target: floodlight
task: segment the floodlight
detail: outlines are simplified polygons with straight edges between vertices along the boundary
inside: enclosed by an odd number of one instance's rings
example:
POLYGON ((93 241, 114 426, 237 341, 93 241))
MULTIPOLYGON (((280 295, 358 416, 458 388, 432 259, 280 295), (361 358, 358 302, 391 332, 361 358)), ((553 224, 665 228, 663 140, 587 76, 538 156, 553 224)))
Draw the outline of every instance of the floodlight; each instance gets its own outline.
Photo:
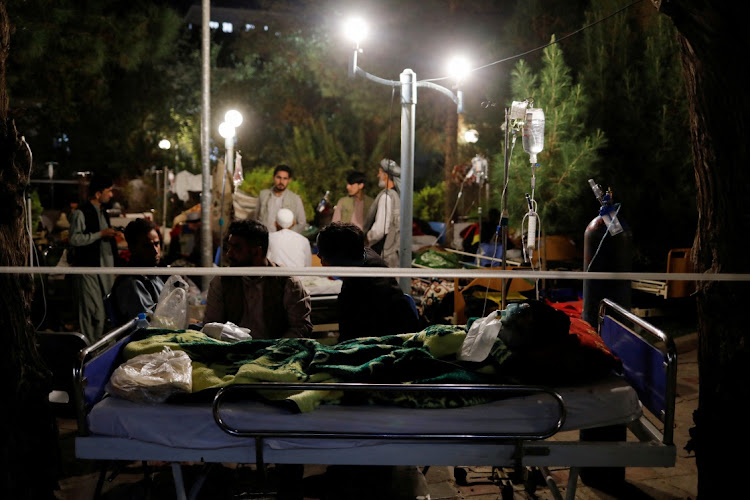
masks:
POLYGON ((458 56, 453 58, 449 61, 448 69, 449 73, 457 82, 461 82, 471 71, 471 66, 468 60, 463 57, 458 56))
POLYGON ((243 120, 243 115, 238 111, 233 109, 226 112, 225 117, 225 122, 229 124, 234 128, 238 127, 242 124, 243 120))
POLYGON ((235 127, 230 124, 231 123, 226 122, 222 122, 219 126, 219 133, 223 138, 228 139, 235 137, 235 127))
POLYGON ((464 140, 468 143, 476 143, 478 140, 479 134, 478 136, 478 131, 474 129, 469 129, 471 130, 467 130, 464 134, 464 140))
POLYGON ((368 31, 368 27, 362 18, 358 17, 354 17, 349 19, 344 25, 344 35, 350 40, 354 42, 359 46, 359 43, 366 38, 368 31))

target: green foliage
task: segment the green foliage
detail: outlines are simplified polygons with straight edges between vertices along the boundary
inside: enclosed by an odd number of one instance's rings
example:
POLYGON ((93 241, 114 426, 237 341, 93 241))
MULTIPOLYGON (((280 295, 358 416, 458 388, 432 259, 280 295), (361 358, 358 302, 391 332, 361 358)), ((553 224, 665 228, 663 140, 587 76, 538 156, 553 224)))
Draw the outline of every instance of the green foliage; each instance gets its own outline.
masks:
POLYGON ((414 193, 413 212, 413 217, 428 221, 443 221, 444 215, 445 183, 439 183, 433 186, 428 185, 414 193))
POLYGON ((14 27, 8 63, 8 86, 11 104, 25 108, 17 121, 40 161, 59 161, 62 176, 67 177, 77 170, 110 171, 114 174, 126 169, 142 169, 151 165, 152 156, 159 155, 156 143, 165 134, 164 121, 155 117, 169 117, 171 91, 163 69, 173 61, 182 19, 172 10, 141 0, 127 3, 115 0, 88 1, 84 10, 79 2, 63 1, 28 0, 23 2, 11 2, 9 16, 14 27))
MULTIPOLYGON (((581 84, 574 84, 559 45, 554 44, 544 49, 541 70, 535 74, 523 60, 518 61, 511 75, 511 89, 514 100, 533 99, 534 107, 542 108, 545 113, 545 126, 544 149, 538 156, 539 168, 532 168, 528 154, 522 149, 521 132, 513 133, 512 156, 507 190, 509 221, 512 231, 521 228, 523 216, 529 211, 524 194, 529 193, 537 202, 536 211, 540 215, 543 231, 547 234, 563 234, 575 237, 581 235, 596 206, 587 181, 596 171, 596 165, 599 160, 599 151, 607 142, 600 129, 592 129, 586 126, 586 118, 589 108, 587 94, 581 84), (535 188, 532 188, 532 174, 535 175, 535 188), (582 202, 590 198, 591 204, 582 202)), ((502 186, 503 169, 494 169, 493 181, 496 186, 502 186)), ((503 165, 503 159, 499 154, 495 159, 496 164, 503 165)))
POLYGON ((38 192, 36 189, 31 191, 29 195, 31 202, 31 212, 32 228, 35 228, 38 221, 40 221, 44 209, 41 203, 40 197, 38 192))

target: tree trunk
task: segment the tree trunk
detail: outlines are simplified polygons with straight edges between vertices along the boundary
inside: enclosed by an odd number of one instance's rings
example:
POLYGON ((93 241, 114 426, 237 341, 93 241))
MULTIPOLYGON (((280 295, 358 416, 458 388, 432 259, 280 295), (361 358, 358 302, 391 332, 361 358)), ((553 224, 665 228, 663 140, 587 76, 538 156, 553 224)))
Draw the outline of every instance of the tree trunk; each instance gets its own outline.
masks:
MULTIPOLYGON (((31 300, 33 293, 32 274, 0 274, 0 323, 2 327, 2 379, 6 388, 4 403, 5 424, 0 431, 2 435, 0 468, 2 479, 0 486, 0 498, 37 499, 54 498, 53 490, 56 484, 57 447, 55 422, 48 399, 50 375, 41 362, 35 342, 35 334, 30 321, 31 300)), ((23 138, 18 133, 12 121, 8 119, 8 102, 5 81, 5 69, 9 46, 9 24, 4 2, 0 0, 0 266, 24 266, 28 258, 29 239, 24 226, 24 194, 29 182, 31 163, 30 151, 23 138)))
MULTIPOLYGON (((750 108, 750 98, 739 65, 750 49, 744 2, 677 0, 652 2, 672 19, 678 31, 689 106, 694 166, 697 186, 698 226, 692 254, 696 272, 729 274, 750 272, 750 262, 745 244, 746 232, 750 226, 750 206, 745 199, 750 189, 746 114, 750 108)), ((750 441, 744 408, 750 399, 748 368, 750 364, 750 332, 743 314, 750 292, 748 281, 706 281, 699 284, 697 294, 699 322, 699 402, 688 448, 695 451, 699 476, 698 493, 700 498, 740 498, 747 494, 743 479, 749 461, 746 451, 750 441)))

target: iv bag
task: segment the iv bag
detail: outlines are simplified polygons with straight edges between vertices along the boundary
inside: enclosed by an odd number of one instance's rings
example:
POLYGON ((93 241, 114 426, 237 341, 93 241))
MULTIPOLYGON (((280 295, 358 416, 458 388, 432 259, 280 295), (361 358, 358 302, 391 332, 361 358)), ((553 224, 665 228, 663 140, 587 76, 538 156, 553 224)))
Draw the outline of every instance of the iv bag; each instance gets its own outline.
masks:
POLYGON ((544 113, 541 108, 527 108, 526 113, 525 122, 523 128, 523 147, 525 152, 530 155, 530 163, 534 164, 537 163, 537 154, 543 150, 544 142, 544 126, 545 122, 544 113))
POLYGON ((241 156, 239 152, 237 152, 236 157, 233 176, 233 184, 236 189, 242 183, 244 179, 242 167, 241 156))

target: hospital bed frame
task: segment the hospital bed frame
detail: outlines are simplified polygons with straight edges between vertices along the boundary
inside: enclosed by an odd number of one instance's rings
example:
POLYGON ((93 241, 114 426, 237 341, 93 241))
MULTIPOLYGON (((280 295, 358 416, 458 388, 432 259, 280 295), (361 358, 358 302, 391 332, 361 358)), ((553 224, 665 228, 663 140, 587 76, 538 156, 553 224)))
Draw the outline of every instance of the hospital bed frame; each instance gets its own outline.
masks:
MULTIPOLYGON (((104 395, 104 385, 119 362, 121 348, 137 333, 134 321, 116 329, 96 343, 82 350, 74 373, 78 414, 79 435, 76 439, 76 456, 84 459, 139 461, 155 460, 171 462, 178 499, 188 498, 183 481, 180 463, 191 462, 255 463, 262 472, 264 463, 387 465, 490 465, 498 467, 570 467, 566 498, 574 498, 580 467, 671 467, 675 465, 676 454, 673 435, 677 356, 674 343, 665 333, 605 298, 600 305, 599 331, 604 341, 623 362, 624 376, 636 391, 642 405, 650 410, 651 418, 646 413, 626 424, 634 438, 624 442, 563 440, 556 435, 566 419, 565 401, 555 390, 543 387, 470 385, 445 386, 382 384, 285 384, 286 389, 396 390, 487 391, 510 395, 537 391, 556 401, 559 412, 556 424, 544 431, 531 433, 487 433, 480 430, 455 433, 379 433, 364 429, 360 432, 259 429, 236 428, 226 423, 223 413, 226 398, 233 399, 244 391, 268 388, 269 384, 228 386, 218 391, 213 399, 212 412, 217 425, 225 432, 240 439, 242 446, 208 449, 170 446, 120 437, 90 434, 86 415, 104 395), (270 438, 293 440, 374 440, 375 445, 360 447, 301 447, 282 449, 267 445, 270 438)), ((194 484, 189 497, 194 497, 205 478, 201 477, 194 484)), ((550 484, 554 496, 561 498, 554 484, 550 484)))

